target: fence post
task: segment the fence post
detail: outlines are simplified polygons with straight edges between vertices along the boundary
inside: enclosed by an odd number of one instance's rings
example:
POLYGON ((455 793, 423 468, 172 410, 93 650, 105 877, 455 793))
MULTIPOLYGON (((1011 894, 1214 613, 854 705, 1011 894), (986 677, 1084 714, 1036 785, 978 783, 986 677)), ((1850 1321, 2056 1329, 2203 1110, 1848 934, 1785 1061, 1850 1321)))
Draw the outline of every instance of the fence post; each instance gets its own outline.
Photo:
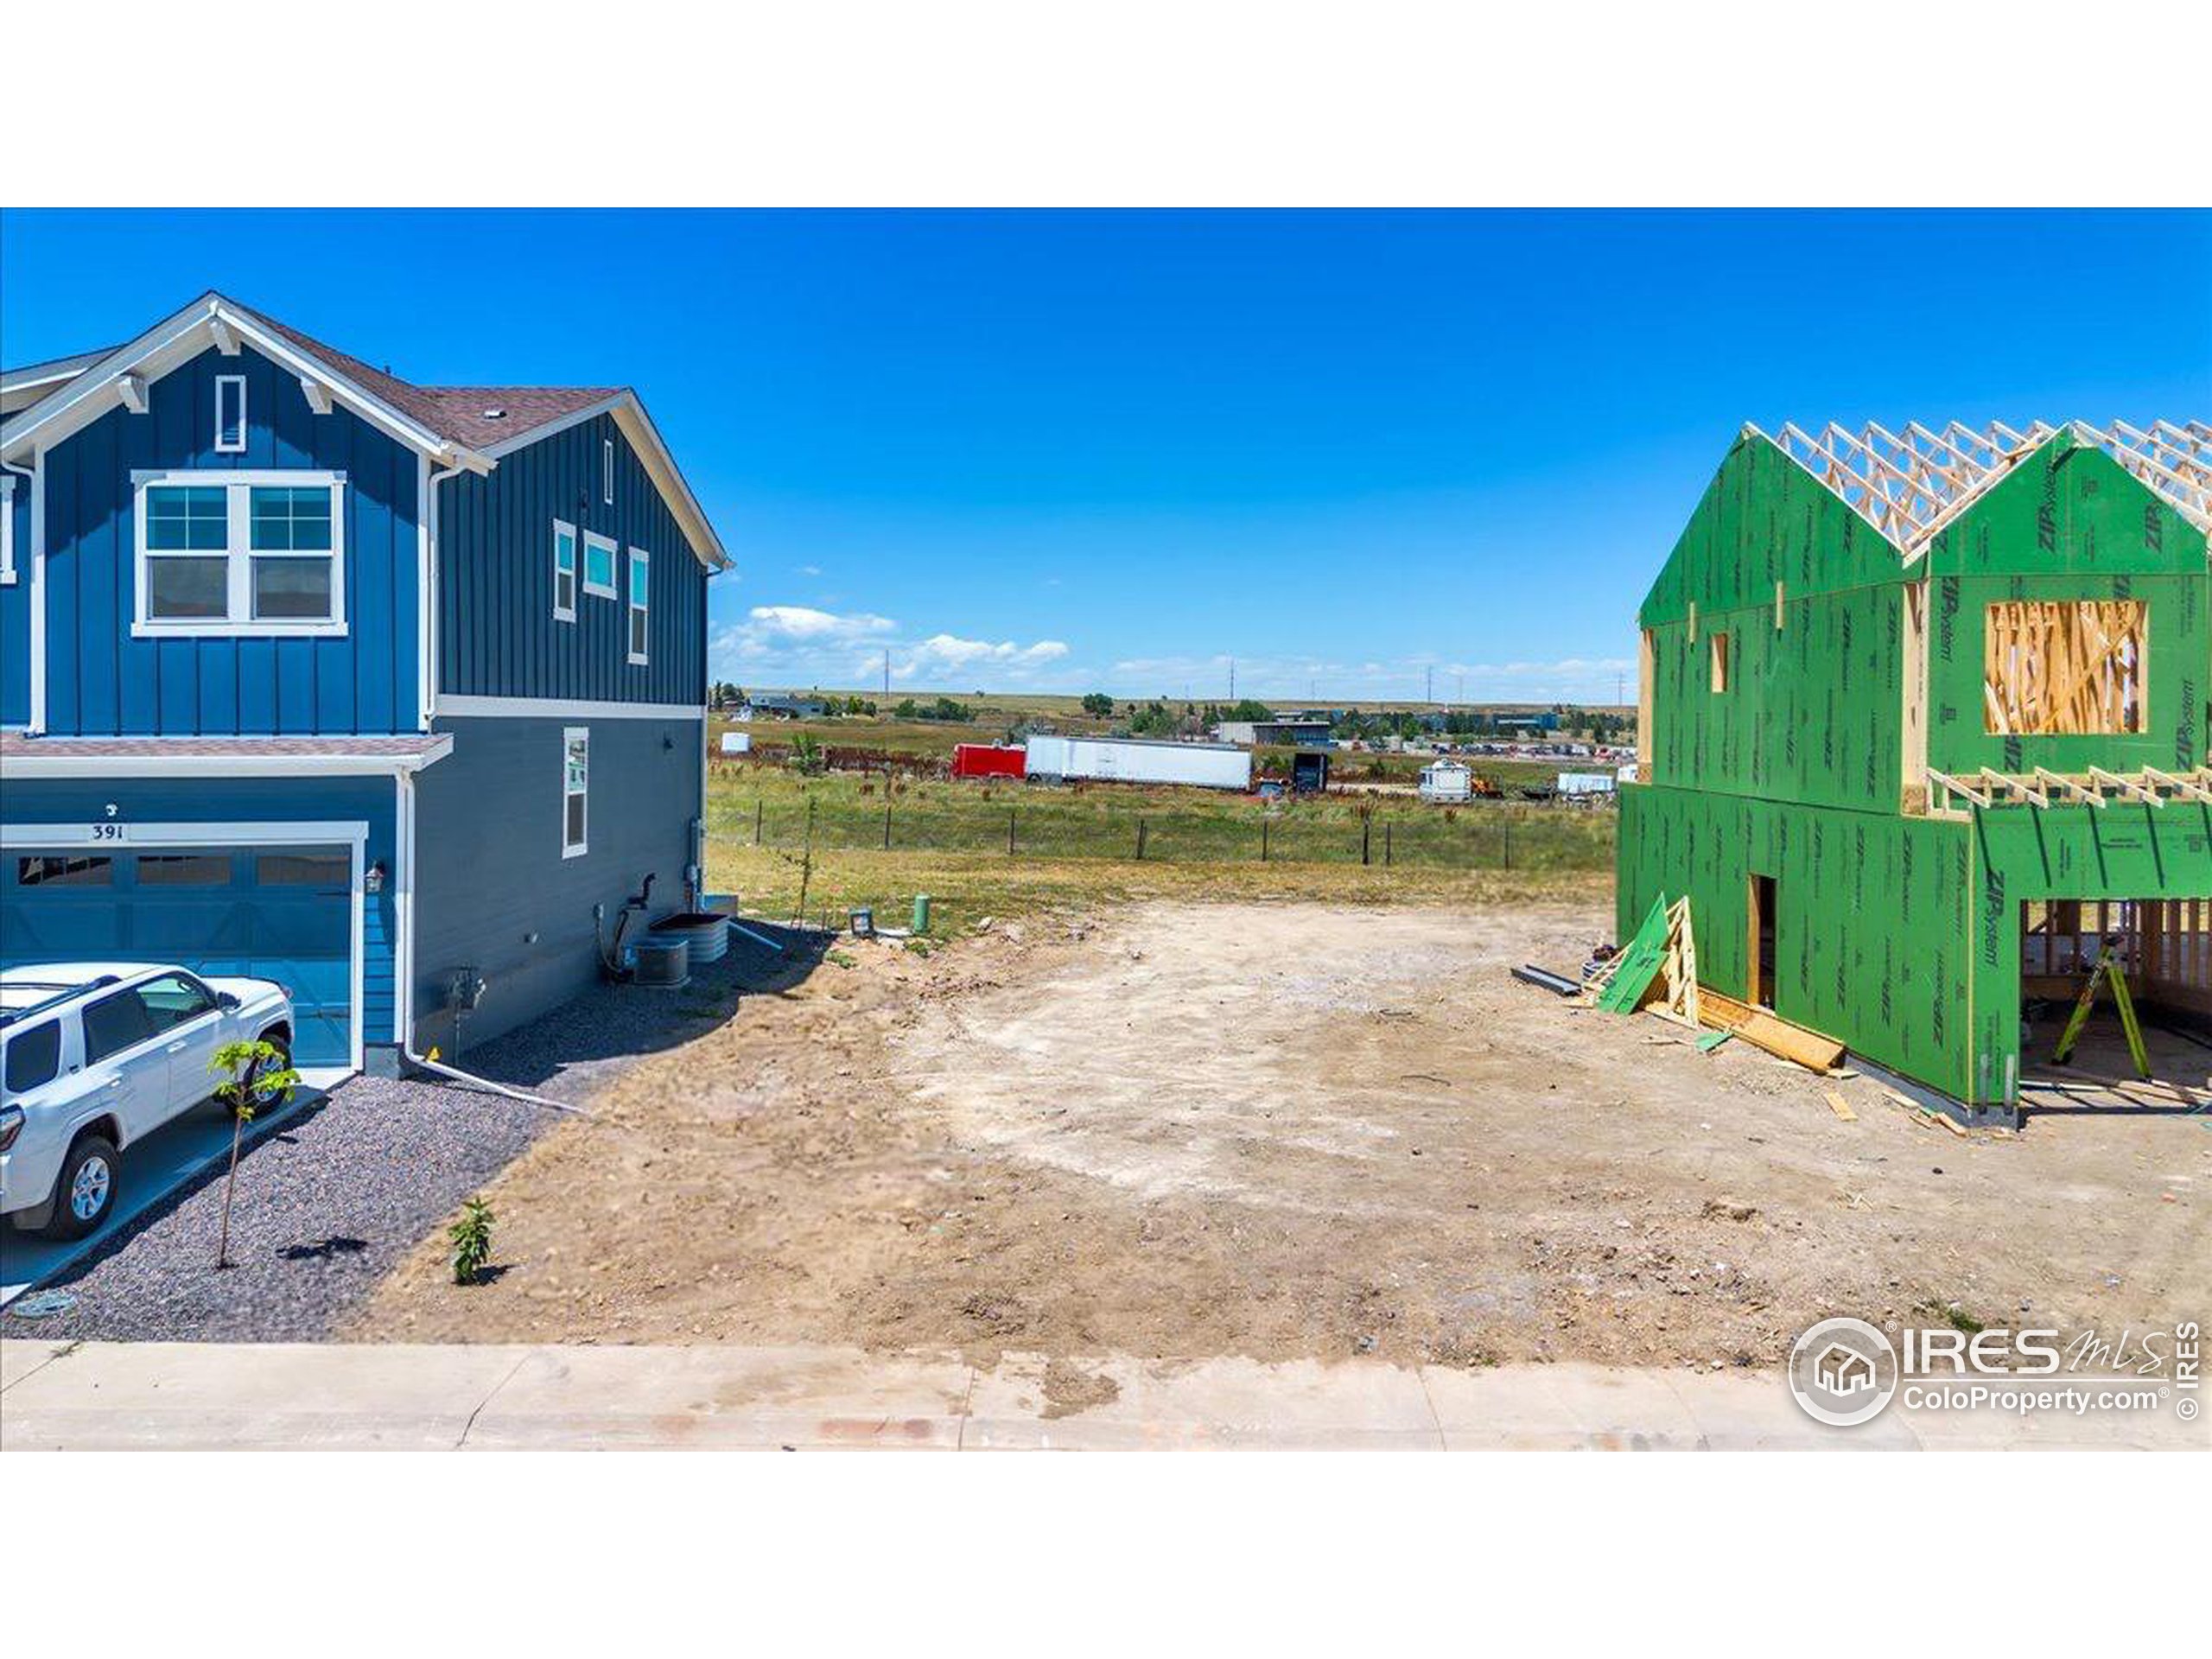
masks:
POLYGON ((882 849, 887 851, 891 847, 893 804, 891 796, 891 784, 887 774, 885 784, 886 798, 882 842, 882 849))
POLYGON ((1390 868, 1394 861, 1393 843, 1394 822, 1386 822, 1385 830, 1385 868, 1390 868))
POLYGON ((1266 863, 1269 859, 1268 835, 1269 831, 1269 821, 1263 816, 1262 821, 1262 862, 1266 863))
POLYGON ((1016 849, 1016 822, 1017 808, 1009 808, 1007 850, 1009 856, 1014 855, 1016 849))
POLYGON ((1509 818, 1503 824, 1503 868, 1508 871, 1512 869, 1510 834, 1511 829, 1511 822, 1509 818))
POLYGON ((1141 862, 1145 857, 1147 827, 1145 820, 1141 815, 1137 821, 1137 831, 1135 857, 1141 862))
POLYGON ((1362 817, 1362 866, 1371 865, 1371 818, 1362 817))
POLYGON ((765 805, 765 801, 756 801, 755 846, 762 845, 763 825, 765 805))

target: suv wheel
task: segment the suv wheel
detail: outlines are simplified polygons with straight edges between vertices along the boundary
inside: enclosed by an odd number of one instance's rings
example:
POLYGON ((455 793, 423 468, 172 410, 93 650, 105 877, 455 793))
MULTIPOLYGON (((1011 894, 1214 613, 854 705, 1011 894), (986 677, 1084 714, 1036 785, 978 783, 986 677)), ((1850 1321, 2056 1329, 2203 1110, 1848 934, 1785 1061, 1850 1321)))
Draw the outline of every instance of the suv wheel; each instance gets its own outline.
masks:
MULTIPOLYGON (((271 1032, 259 1039, 276 1050, 275 1058, 268 1061, 256 1060, 250 1065, 241 1082, 243 1097, 257 1114, 266 1103, 259 1098, 257 1086, 263 1075, 290 1069, 292 1062, 289 1039, 280 1033, 271 1032)), ((230 1109, 234 1116, 237 1109, 234 1103, 230 1109)))
POLYGON ((113 1207, 119 1173, 119 1155, 114 1145, 101 1135, 86 1135, 74 1142, 58 1176, 51 1216, 44 1230, 46 1236, 60 1241, 86 1236, 105 1221, 113 1207))

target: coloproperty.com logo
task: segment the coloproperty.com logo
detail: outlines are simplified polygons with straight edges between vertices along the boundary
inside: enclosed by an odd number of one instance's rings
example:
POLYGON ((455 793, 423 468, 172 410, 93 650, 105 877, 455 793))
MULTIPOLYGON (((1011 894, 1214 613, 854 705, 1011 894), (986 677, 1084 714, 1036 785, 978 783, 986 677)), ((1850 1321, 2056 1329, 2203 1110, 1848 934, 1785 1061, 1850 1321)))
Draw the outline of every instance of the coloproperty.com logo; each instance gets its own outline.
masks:
POLYGON ((2070 1335, 2054 1329, 1984 1329, 1968 1332, 1946 1325, 1904 1328, 1895 1340, 1872 1324, 1853 1318, 1834 1318, 1808 1328, 1793 1346, 1787 1368, 1789 1390, 1806 1414, 1824 1424, 1847 1428, 1871 1421, 1899 1399, 1911 1410, 1999 1410, 2016 1414, 2171 1411, 2183 1422, 2195 1421, 2200 1412, 2202 1340, 2199 1324, 2183 1320, 2169 1329, 2124 1330, 2114 1338, 2092 1330, 2070 1335))

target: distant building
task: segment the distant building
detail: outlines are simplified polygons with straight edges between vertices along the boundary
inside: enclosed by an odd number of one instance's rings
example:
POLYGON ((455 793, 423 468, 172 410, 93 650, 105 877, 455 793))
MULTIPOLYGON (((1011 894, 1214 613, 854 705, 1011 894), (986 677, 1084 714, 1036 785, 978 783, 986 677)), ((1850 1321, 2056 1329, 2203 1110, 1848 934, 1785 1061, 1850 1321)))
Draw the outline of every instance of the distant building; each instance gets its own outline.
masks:
POLYGON ((827 713, 827 704, 823 699, 787 694, 755 694, 736 716, 743 721, 763 715, 780 719, 814 719, 822 717, 827 713))
POLYGON ((1560 721, 1557 713, 1549 710, 1529 715, 1503 715, 1494 716, 1490 724, 1497 728, 1548 732, 1558 730, 1560 721))
POLYGON ((1214 733, 1218 741, 1249 747, 1325 747, 1331 746, 1333 721, 1319 716, 1283 716, 1267 721, 1230 721, 1219 722, 1214 733))

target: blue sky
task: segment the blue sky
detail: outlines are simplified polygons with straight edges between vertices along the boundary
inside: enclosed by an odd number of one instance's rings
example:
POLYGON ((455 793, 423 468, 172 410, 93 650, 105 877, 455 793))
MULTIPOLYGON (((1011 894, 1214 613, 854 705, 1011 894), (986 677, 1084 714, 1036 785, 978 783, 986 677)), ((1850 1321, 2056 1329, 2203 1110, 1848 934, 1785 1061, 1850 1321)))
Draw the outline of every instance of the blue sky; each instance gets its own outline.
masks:
POLYGON ((1234 657, 1238 691, 1283 698, 1420 696, 1432 670, 1438 697, 1605 699, 1633 669, 1635 607, 1742 423, 2206 416, 2212 398, 2212 215, 2101 213, 7 213, 0 215, 0 359, 11 365, 116 342, 212 286, 419 382, 634 384, 739 563, 712 597, 715 672, 751 686, 874 684, 887 649, 896 686, 958 692, 1023 688, 1220 696, 1234 657))

